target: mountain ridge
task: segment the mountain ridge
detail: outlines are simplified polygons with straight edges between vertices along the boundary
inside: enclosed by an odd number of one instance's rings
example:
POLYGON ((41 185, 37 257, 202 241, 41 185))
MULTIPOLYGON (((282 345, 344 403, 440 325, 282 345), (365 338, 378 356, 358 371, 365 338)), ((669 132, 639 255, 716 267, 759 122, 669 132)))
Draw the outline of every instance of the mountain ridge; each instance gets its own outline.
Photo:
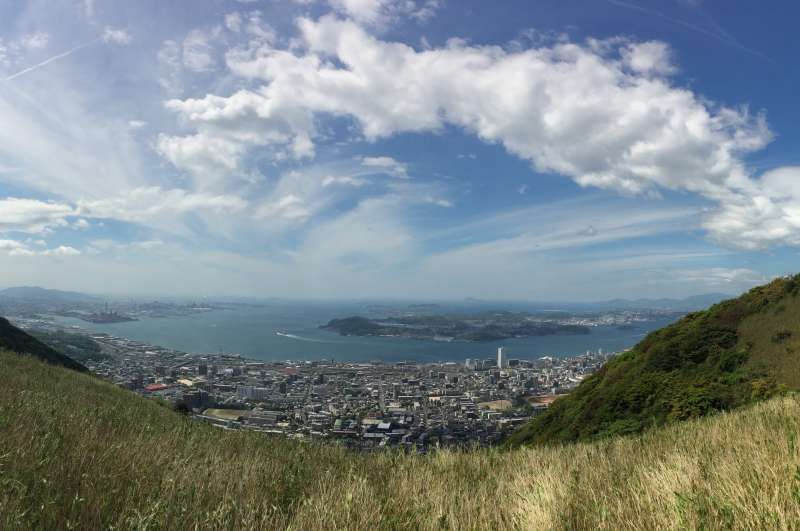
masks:
POLYGON ((0 298, 27 300, 62 302, 95 301, 98 297, 79 292, 59 290, 57 289, 44 288, 37 286, 16 286, 0 290, 0 298))

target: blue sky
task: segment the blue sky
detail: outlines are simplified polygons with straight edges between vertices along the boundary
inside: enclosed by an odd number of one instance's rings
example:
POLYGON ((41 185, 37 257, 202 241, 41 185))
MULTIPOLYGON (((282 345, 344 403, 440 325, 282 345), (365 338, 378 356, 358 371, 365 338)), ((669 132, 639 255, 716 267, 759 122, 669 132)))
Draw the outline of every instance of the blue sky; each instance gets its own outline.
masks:
POLYGON ((3 285, 28 284, 118 294, 233 295, 330 298, 507 299, 566 301, 689 295, 712 291, 734 293, 796 269, 800 230, 800 164, 796 149, 800 116, 796 101, 800 44, 792 26, 800 8, 793 2, 756 3, 690 0, 527 1, 373 0, 14 1, 0 0, 0 262, 3 285))

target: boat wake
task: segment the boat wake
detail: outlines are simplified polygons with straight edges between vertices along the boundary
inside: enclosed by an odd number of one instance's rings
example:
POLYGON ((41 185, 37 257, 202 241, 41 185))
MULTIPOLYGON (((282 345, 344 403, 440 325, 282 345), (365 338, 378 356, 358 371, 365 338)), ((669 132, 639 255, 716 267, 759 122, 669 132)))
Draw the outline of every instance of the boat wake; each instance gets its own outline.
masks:
POLYGON ((296 335, 284 332, 276 331, 275 335, 301 341, 320 343, 326 343, 326 341, 296 335))

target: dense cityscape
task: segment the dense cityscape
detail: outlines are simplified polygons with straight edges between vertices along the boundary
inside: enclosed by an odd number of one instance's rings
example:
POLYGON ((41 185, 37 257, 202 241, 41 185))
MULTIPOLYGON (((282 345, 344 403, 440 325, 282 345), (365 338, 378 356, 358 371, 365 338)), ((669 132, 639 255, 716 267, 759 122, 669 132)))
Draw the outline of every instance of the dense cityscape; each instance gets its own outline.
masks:
POLYGON ((325 360, 305 362, 265 362, 249 360, 234 354, 196 356, 114 336, 92 335, 112 355, 107 360, 88 364, 93 372, 115 383, 145 395, 164 399, 197 418, 223 428, 253 430, 299 438, 337 440, 348 447, 366 449, 389 446, 424 452, 437 447, 493 444, 548 405, 553 397, 567 392, 602 364, 610 355, 592 351, 578 357, 559 359, 545 357, 533 362, 505 358, 502 347, 498 350, 496 359, 470 359, 463 363, 354 363, 325 360))
MULTIPOLYGON (((164 400, 183 413, 224 429, 243 429, 298 439, 333 441, 350 448, 364 450, 394 447, 421 453, 444 447, 488 446, 502 441, 513 429, 548 407, 553 398, 568 392, 613 355, 600 351, 567 358, 542 357, 534 361, 509 358, 501 347, 494 353, 488 346, 486 359, 467 359, 460 363, 385 362, 377 361, 358 363, 327 359, 315 361, 256 361, 234 353, 192 354, 108 334, 77 331, 99 347, 97 355, 83 361, 94 374, 147 397, 164 400)), ((39 330, 54 325, 43 319, 17 317, 14 322, 28 329, 39 330)))

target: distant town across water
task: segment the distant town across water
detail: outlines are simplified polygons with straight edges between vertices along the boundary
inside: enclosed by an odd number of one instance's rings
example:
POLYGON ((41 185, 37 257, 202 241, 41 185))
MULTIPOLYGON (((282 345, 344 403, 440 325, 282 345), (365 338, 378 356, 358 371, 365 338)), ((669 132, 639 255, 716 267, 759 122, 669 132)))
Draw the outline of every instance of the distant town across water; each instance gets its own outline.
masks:
MULTIPOLYGON (((266 361, 334 359, 338 361, 409 361, 424 362, 463 361, 467 358, 481 358, 492 357, 498 346, 504 346, 510 358, 533 359, 544 356, 563 357, 601 349, 606 352, 614 352, 633 346, 648 333, 675 320, 679 314, 659 315, 622 326, 618 324, 591 326, 589 334, 535 336, 480 342, 440 341, 385 337, 344 336, 319 328, 333 319, 354 315, 382 316, 392 309, 382 306, 372 306, 361 303, 300 303, 276 301, 254 305, 234 305, 227 308, 165 317, 142 317, 134 321, 112 323, 90 322, 72 317, 55 316, 56 321, 66 326, 76 326, 89 331, 107 333, 193 353, 232 352, 253 359, 266 361)), ((424 308, 414 307, 414 311, 437 312, 466 311, 466 307, 448 307, 431 306, 424 308)))

